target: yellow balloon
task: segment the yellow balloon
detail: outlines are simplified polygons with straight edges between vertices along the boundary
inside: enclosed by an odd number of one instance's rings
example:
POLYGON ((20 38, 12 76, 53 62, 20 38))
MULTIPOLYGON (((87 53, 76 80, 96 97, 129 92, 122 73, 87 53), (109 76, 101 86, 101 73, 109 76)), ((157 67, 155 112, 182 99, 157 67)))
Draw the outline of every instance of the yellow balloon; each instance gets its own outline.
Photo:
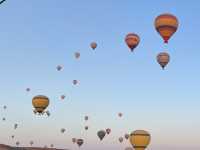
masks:
POLYGON ((130 142, 135 150, 142 150, 147 149, 145 148, 149 145, 151 137, 149 133, 147 131, 141 130, 137 130, 131 133, 129 138, 130 142))
POLYGON ((45 96, 41 95, 37 95, 39 96, 35 96, 32 100, 32 104, 36 111, 36 112, 40 114, 44 112, 44 110, 48 107, 49 103, 49 98, 45 96))

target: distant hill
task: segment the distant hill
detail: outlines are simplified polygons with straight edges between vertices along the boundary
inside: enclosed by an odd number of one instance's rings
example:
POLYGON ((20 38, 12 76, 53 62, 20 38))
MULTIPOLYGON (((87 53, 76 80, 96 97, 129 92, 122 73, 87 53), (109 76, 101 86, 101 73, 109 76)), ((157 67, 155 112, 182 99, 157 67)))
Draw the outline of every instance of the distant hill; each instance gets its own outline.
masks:
POLYGON ((0 144, 0 150, 69 150, 67 149, 63 149, 49 148, 41 148, 37 147, 39 148, 35 147, 14 147, 2 144, 0 144))

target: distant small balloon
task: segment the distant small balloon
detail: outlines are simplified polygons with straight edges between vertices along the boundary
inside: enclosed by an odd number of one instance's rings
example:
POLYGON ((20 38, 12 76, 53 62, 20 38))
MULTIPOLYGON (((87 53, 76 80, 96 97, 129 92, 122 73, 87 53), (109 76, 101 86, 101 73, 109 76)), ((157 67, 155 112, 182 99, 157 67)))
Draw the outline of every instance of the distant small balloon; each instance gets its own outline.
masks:
POLYGON ((76 85, 78 84, 78 80, 73 80, 73 84, 76 85))
POLYGON ((79 147, 84 143, 84 140, 82 139, 77 139, 77 143, 79 147))
POLYGON ((17 147, 20 143, 18 140, 16 143, 17 147))
POLYGON ((96 42, 92 42, 90 45, 93 50, 96 49, 97 45, 97 43, 96 42))
POLYGON ((121 144, 123 141, 123 137, 121 137, 118 139, 121 144))
POLYGON ((30 141, 30 142, 31 147, 34 143, 33 141, 30 141))
POLYGON ((85 116, 84 119, 86 121, 90 118, 87 116, 85 116))
POLYGON ((76 143, 76 138, 72 138, 72 142, 75 143, 76 143))
POLYGON ((12 135, 11 137, 13 140, 14 136, 14 135, 12 135))
POLYGON ((3 109, 7 109, 7 106, 5 105, 4 104, 3 109))
POLYGON ((122 113, 118 113, 118 116, 121 117, 122 117, 123 114, 122 113))
POLYGON ((61 133, 63 133, 67 130, 63 128, 62 128, 61 131, 61 133))
POLYGON ((126 134, 124 135, 125 139, 129 139, 129 134, 126 134))
POLYGON ((55 145, 51 144, 50 147, 53 148, 54 146, 55 145))
POLYGON ((88 130, 89 127, 87 126, 85 126, 85 130, 88 130))
POLYGON ((5 117, 1 119, 4 121, 7 119, 5 117))
POLYGON ((79 52, 75 52, 75 54, 74 54, 76 59, 79 59, 80 57, 80 53, 79 52))
POLYGON ((110 128, 107 128, 106 131, 107 134, 110 134, 111 130, 110 128))
POLYGON ((105 138, 106 132, 103 130, 101 130, 97 132, 97 134, 100 140, 103 140, 104 136, 105 138))
POLYGON ((30 88, 26 88, 26 91, 29 92, 30 90, 30 88))
POLYGON ((126 35, 125 40, 126 43, 129 48, 130 48, 131 52, 133 52, 133 51, 138 45, 140 41, 140 37, 136 34, 134 33, 130 33, 126 35))
POLYGON ((160 65, 162 68, 163 70, 169 62, 170 60, 170 55, 169 54, 165 52, 162 52, 158 54, 157 57, 157 61, 160 65))
POLYGON ((14 129, 17 129, 18 125, 19 124, 14 124, 14 129))
POLYGON ((66 96, 65 95, 61 95, 61 100, 64 100, 66 96))
POLYGON ((57 66, 57 71, 60 71, 64 68, 60 65, 57 66))

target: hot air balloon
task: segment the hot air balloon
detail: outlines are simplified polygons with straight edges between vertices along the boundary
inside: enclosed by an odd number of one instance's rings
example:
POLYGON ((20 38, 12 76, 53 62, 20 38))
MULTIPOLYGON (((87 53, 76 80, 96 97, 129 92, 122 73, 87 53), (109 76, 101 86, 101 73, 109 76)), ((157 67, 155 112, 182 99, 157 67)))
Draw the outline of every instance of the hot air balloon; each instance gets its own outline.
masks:
POLYGON ((4 110, 8 108, 7 107, 5 104, 3 107, 4 110))
POLYGON ((57 71, 61 71, 63 67, 60 65, 59 65, 56 67, 57 71))
POLYGON ((32 103, 32 104, 35 109, 34 108, 34 113, 37 114, 41 115, 45 113, 46 113, 45 110, 48 106, 49 104, 49 98, 45 96, 41 95, 39 95, 34 97, 33 96, 32 103))
POLYGON ((88 130, 89 127, 87 126, 85 126, 85 130, 88 130))
POLYGON ((30 142, 31 147, 34 143, 33 141, 30 141, 30 142))
POLYGON ((126 147, 125 150, 133 150, 133 148, 131 147, 126 147))
POLYGON ((6 119, 7 118, 3 117, 2 120, 5 121, 6 119))
POLYGON ((110 134, 111 130, 110 128, 107 128, 106 131, 107 134, 110 134))
POLYGON ((11 137, 13 140, 14 136, 14 135, 12 135, 11 137))
POLYGON ((121 144, 123 141, 123 137, 119 137, 119 139, 118 139, 121 144))
POLYGON ((84 119, 86 121, 90 118, 87 116, 85 116, 84 119))
POLYGON ((130 49, 132 51, 133 53, 133 51, 138 45, 140 41, 140 37, 136 34, 134 33, 130 33, 126 35, 125 40, 125 41, 127 45, 130 49))
POLYGON ((93 50, 96 49, 97 45, 97 43, 96 42, 92 42, 90 45, 93 50))
POLYGON ((64 100, 66 96, 65 95, 61 95, 61 100, 64 100))
POLYGON ((17 129, 18 125, 19 124, 14 124, 14 129, 17 129))
POLYGON ((121 117, 122 117, 123 114, 122 113, 118 113, 118 116, 121 117))
POLYGON ((170 60, 170 55, 169 54, 165 52, 162 52, 158 54, 157 57, 157 61, 163 69, 164 69, 169 62, 170 60))
POLYGON ((77 141, 76 141, 79 147, 84 143, 84 140, 82 139, 77 139, 77 141))
POLYGON ((63 127, 61 130, 61 133, 64 133, 66 131, 63 127))
POLYGON ((73 80, 73 84, 76 85, 78 84, 78 80, 73 80))
POLYGON ((16 143, 17 147, 20 143, 18 140, 16 143))
POLYGON ((130 142, 135 150, 142 150, 147 149, 145 148, 149 145, 150 141, 151 138, 149 133, 147 131, 141 130, 137 130, 131 133, 129 138, 130 142))
POLYGON ((29 92, 30 90, 30 88, 26 88, 26 91, 29 92))
POLYGON ((157 17, 156 18, 154 24, 157 31, 161 36, 166 44, 167 42, 168 44, 168 41, 173 34, 177 31, 178 25, 179 25, 178 20, 174 15, 170 14, 162 14, 157 17))
POLYGON ((76 138, 72 138, 72 142, 75 143, 76 143, 76 138))
POLYGON ((79 52, 75 52, 74 56, 75 56, 76 59, 79 59, 80 57, 80 53, 79 52))
POLYGON ((101 130, 97 132, 97 134, 100 140, 103 140, 104 136, 105 138, 106 132, 103 130, 101 130))
POLYGON ((127 139, 129 138, 129 134, 125 134, 124 136, 126 140, 127 139))
POLYGON ((53 148, 54 146, 55 145, 51 144, 50 147, 53 148))

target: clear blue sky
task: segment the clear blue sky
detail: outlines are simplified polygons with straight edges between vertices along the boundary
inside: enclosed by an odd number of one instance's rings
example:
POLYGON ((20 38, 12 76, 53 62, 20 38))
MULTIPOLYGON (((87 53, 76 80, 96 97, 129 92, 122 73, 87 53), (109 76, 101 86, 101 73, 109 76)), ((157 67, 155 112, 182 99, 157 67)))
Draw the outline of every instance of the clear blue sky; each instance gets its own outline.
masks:
POLYGON ((131 145, 126 141, 122 144, 118 143, 118 138, 126 133, 138 129, 148 130, 152 136, 152 142, 148 149, 161 150, 171 149, 176 150, 191 149, 195 150, 200 149, 200 121, 198 116, 200 112, 200 91, 200 58, 200 29, 200 4, 199 0, 185 1, 180 0, 172 1, 154 0, 150 1, 142 0, 103 0, 99 1, 89 0, 8 0, 0 6, 0 91, 1 117, 7 117, 6 122, 0 122, 0 143, 14 145, 18 139, 22 146, 27 146, 30 140, 34 140, 36 146, 50 145, 52 142, 57 147, 63 148, 78 149, 71 141, 72 137, 83 138, 87 141, 81 148, 85 150, 103 149, 120 150, 131 145), (172 13, 178 17, 180 24, 179 29, 170 40, 168 45, 164 45, 162 40, 154 28, 154 20, 157 15, 166 12, 172 13), (42 93, 50 98, 50 105, 48 109, 52 113, 51 117, 36 117, 32 112, 32 97, 42 93), (136 32, 141 38, 140 44, 132 54, 124 42, 124 36, 130 32, 136 32), (156 62, 156 54, 164 50, 170 53, 172 59, 164 72, 156 62), (96 135, 98 129, 112 128, 112 134, 105 138, 104 142, 100 143, 96 135), (92 41, 98 42, 98 47, 94 52, 89 46, 92 41), (55 71, 57 64, 65 65, 62 72, 55 71), (80 60, 74 60, 74 54, 78 50, 81 54, 80 60), (80 80, 80 85, 76 86, 71 85, 74 79, 80 80), (61 94, 66 94, 66 99, 62 101, 58 100, 61 94), (90 119, 87 124, 83 120, 84 115, 88 115, 90 119), (121 119, 116 116, 120 111, 125 115, 121 119), (13 130, 14 122, 19 124, 18 130, 13 130), (60 128, 66 128, 66 134, 60 134, 60 128), (25 91, 26 87, 32 88, 30 94, 25 91), (84 128, 85 124, 89 126, 89 130, 85 133, 84 128), (6 111, 2 110, 3 105, 9 106, 6 111), (12 134, 16 135, 15 140, 9 139, 12 134))

